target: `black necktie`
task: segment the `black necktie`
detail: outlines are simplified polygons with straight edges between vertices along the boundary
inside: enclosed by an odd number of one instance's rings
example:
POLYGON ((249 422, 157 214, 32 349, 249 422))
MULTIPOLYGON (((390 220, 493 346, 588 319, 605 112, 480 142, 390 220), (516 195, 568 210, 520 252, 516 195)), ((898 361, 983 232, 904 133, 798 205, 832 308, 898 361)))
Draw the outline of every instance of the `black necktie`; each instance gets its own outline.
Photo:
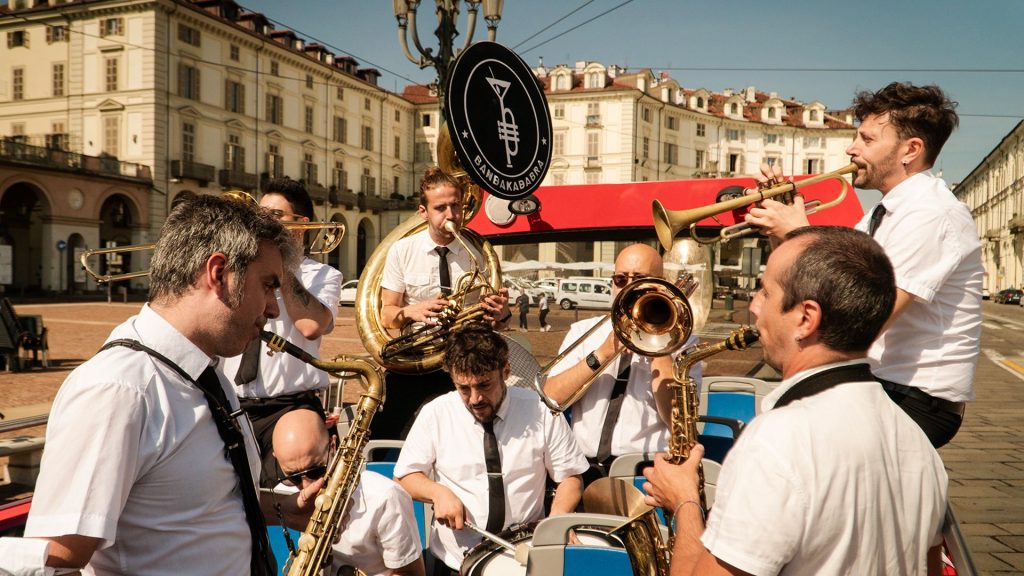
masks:
POLYGON ((238 370, 234 378, 235 385, 245 385, 255 380, 259 370, 259 356, 262 342, 260 338, 254 338, 243 353, 238 370))
POLYGON ((595 462, 602 464, 611 456, 611 446, 614 427, 618 420, 630 376, 632 355, 624 354, 620 360, 620 366, 624 365, 620 370, 615 382, 611 395, 602 430, 595 462))
POLYGON ((444 296, 450 295, 452 290, 449 265, 447 260, 447 256, 451 249, 441 246, 434 248, 439 257, 439 273, 441 294, 444 296))
POLYGON ((253 576, 265 575, 271 576, 277 572, 269 542, 264 518, 260 509, 259 501, 247 456, 243 433, 237 422, 228 411, 230 406, 213 367, 207 367, 196 382, 198 388, 202 391, 211 411, 219 434, 224 443, 233 467, 239 479, 246 519, 251 533, 252 545, 250 568, 253 576))
POLYGON ((883 204, 879 202, 874 209, 870 218, 868 230, 869 235, 873 237, 882 220, 886 214, 886 210, 883 204))
POLYGON ((505 514, 504 489, 498 445, 494 430, 494 420, 482 424, 484 431, 484 450, 485 460, 488 477, 488 488, 489 492, 488 505, 488 518, 486 526, 487 532, 498 533, 504 528, 505 514))

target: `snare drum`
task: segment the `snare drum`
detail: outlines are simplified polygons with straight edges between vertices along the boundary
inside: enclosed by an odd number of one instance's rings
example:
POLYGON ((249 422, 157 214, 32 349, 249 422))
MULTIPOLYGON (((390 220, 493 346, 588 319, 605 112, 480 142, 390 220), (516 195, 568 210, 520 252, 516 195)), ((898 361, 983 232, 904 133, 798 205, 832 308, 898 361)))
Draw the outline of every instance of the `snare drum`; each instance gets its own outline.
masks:
MULTIPOLYGON (((517 561, 513 552, 485 538, 469 551, 462 562, 460 570, 461 576, 527 576, 527 567, 517 561)), ((581 545, 600 547, 622 547, 621 540, 601 530, 580 527, 574 530, 581 545)), ((539 522, 514 526, 496 535, 514 545, 532 542, 534 530, 539 522)))

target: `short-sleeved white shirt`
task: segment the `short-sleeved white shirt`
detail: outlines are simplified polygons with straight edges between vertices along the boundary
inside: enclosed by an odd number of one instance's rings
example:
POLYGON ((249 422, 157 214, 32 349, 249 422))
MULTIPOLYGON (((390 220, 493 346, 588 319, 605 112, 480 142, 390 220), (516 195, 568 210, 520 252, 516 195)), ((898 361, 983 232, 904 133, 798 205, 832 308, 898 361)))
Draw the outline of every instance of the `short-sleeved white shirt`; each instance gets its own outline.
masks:
MULTIPOLYGON (((499 407, 494 429, 498 443, 506 497, 505 526, 542 519, 545 482, 549 475, 557 483, 587 470, 589 466, 579 449, 563 417, 552 415, 539 401, 534 392, 509 386, 505 400, 499 407)), ((424 473, 452 491, 465 506, 468 520, 479 526, 487 525, 488 507, 488 480, 483 448, 484 430, 468 410, 457 392, 452 391, 424 405, 416 419, 404 444, 394 472, 397 479, 415 472, 424 473)), ((467 529, 456 532, 434 521, 430 543, 430 552, 457 570, 467 551, 481 541, 480 535, 467 529)))
POLYGON ((845 383, 773 410, 781 395, 812 373, 850 362, 827 365, 788 378, 762 402, 765 412, 754 418, 731 450, 720 472, 716 498, 701 542, 717 558, 751 574, 877 574, 896 575, 925 574, 927 550, 938 543, 947 502, 948 479, 940 457, 918 425, 890 400, 877 381, 845 383))
MULTIPOLYGON (((904 311, 875 342, 868 354, 875 375, 884 379, 918 388, 933 396, 959 402, 974 400, 973 380, 980 348, 982 285, 984 271, 981 260, 981 247, 972 216, 966 206, 956 199, 941 179, 923 171, 907 179, 887 193, 881 201, 887 212, 874 236, 889 257, 895 270, 897 287, 913 295, 913 300, 904 311)), ((868 231, 869 214, 857 226, 858 230, 868 231)))
MULTIPOLYGON (((623 399, 617 425, 612 432, 611 455, 620 455, 635 452, 653 452, 666 450, 670 432, 668 426, 660 419, 651 386, 652 377, 651 358, 632 353, 630 376, 623 399)), ((587 457, 592 458, 597 455, 601 436, 616 377, 620 369, 619 362, 610 363, 582 397, 572 407, 572 430, 581 449, 587 457)), ((556 375, 569 369, 585 359, 587 355, 601 345, 612 331, 611 323, 606 323, 572 351, 552 369, 551 376, 556 375)), ((589 329, 604 317, 599 316, 574 323, 570 328, 561 346, 561 352, 575 342, 589 329)), ((701 369, 699 363, 691 368, 690 375, 695 378, 699 388, 701 369)), ((696 343, 697 338, 692 335, 687 345, 696 343)))
MULTIPOLYGON (((73 534, 102 539, 84 573, 91 574, 203 575, 248 574, 250 562, 251 538, 242 501, 239 480, 228 457, 203 393, 171 368, 146 353, 119 346, 103 351, 74 370, 59 390, 52 407, 39 476, 25 532, 29 537, 50 537, 73 534)), ((147 305, 137 315, 115 328, 108 339, 133 338, 161 353, 195 379, 210 365, 212 360, 147 305)), ((259 479, 259 462, 250 426, 243 415, 241 421, 253 479, 259 479)), ((221 382, 233 410, 239 407, 229 384, 221 382)))
MULTIPOLYGON (((440 297, 439 274, 439 257, 435 250, 438 245, 431 238, 427 229, 418 233, 398 240, 388 252, 381 282, 381 287, 404 295, 405 304, 410 305, 423 301, 440 297)), ((469 253, 459 241, 453 241, 446 246, 451 251, 447 256, 451 280, 454 284, 462 274, 472 270, 472 260, 469 253)), ((481 255, 474 251, 474 255, 482 267, 484 265, 481 255)))
MULTIPOLYGON (((267 398, 326 388, 331 383, 328 374, 287 353, 275 353, 269 357, 266 342, 260 342, 259 370, 256 380, 243 386, 234 386, 235 393, 240 397, 251 398, 267 398)), ((300 279, 304 287, 320 302, 330 310, 332 319, 337 317, 342 273, 332 267, 306 257, 300 265, 300 279)), ((277 300, 280 313, 278 318, 268 320, 265 329, 284 338, 314 356, 319 357, 322 338, 308 339, 297 329, 285 306, 280 290, 289 288, 285 286, 278 290, 277 300)), ((242 355, 223 359, 224 372, 229 381, 233 382, 241 361, 242 355)))

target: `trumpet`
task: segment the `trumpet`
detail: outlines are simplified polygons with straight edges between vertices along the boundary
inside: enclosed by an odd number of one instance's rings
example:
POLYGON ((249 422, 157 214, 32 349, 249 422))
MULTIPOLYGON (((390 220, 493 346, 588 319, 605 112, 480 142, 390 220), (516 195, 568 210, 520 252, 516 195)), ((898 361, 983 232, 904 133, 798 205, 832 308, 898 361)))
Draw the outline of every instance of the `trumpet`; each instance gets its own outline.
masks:
POLYGON ((836 206, 845 198, 851 187, 850 183, 841 176, 855 172, 860 168, 853 162, 835 171, 818 175, 797 182, 784 182, 765 188, 758 188, 754 194, 748 194, 702 207, 682 210, 668 210, 656 199, 652 205, 654 224, 659 241, 666 250, 670 249, 677 234, 684 228, 689 228, 691 238, 699 243, 708 244, 747 235, 755 231, 755 227, 745 222, 722 228, 718 237, 710 240, 703 240, 698 237, 696 230, 697 223, 704 219, 751 205, 764 200, 791 194, 804 187, 824 181, 835 179, 841 183, 842 189, 840 193, 834 200, 823 203, 817 199, 806 203, 807 215, 836 206))

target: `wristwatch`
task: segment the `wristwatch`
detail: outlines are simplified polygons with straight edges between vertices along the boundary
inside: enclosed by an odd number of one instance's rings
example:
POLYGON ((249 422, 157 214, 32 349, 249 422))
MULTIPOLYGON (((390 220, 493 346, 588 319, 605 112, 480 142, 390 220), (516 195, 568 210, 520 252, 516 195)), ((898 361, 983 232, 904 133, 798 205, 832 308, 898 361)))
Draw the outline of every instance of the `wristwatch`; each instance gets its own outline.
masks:
POLYGON ((586 356, 586 363, 593 371, 597 371, 600 367, 600 362, 593 351, 586 356))

